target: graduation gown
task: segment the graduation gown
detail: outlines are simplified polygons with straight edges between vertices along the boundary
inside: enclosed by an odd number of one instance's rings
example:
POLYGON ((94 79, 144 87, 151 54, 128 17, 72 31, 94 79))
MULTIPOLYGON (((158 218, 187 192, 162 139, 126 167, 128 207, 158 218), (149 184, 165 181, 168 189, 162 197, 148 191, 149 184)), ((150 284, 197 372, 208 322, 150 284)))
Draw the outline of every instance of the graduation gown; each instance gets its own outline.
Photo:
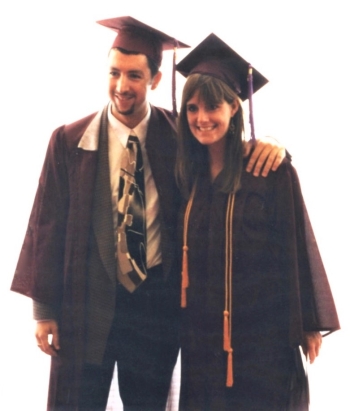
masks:
MULTIPOLYGON (((91 115, 72 124, 61 127, 54 131, 50 140, 27 230, 11 289, 44 304, 48 304, 55 310, 59 327, 61 348, 58 357, 52 358, 48 409, 72 410, 76 407, 80 376, 87 346, 87 327, 100 335, 93 337, 99 343, 89 350, 95 354, 97 362, 102 359, 115 310, 116 278, 113 234, 107 249, 98 248, 93 260, 97 260, 99 282, 88 290, 88 275, 91 271, 89 250, 91 234, 93 227, 93 208, 98 156, 98 139, 101 120, 101 112, 91 115), (95 324, 89 324, 87 316, 90 300, 102 307, 100 316, 96 315, 95 324), (55 408, 58 404, 67 404, 64 408, 55 408)), ((161 243, 164 290, 167 298, 163 308, 164 314, 169 320, 168 332, 163 337, 171 350, 164 361, 175 363, 178 348, 176 314, 178 308, 176 283, 178 273, 175 256, 176 228, 179 197, 173 173, 175 157, 175 131, 174 120, 169 112, 152 106, 146 139, 146 148, 159 197, 161 232, 161 243)), ((95 230, 96 242, 100 234, 95 230)), ((111 206, 106 198, 107 209, 111 206)), ((108 225, 114 227, 111 219, 108 225)))
MULTIPOLYGON (((228 195, 219 191, 217 183, 220 177, 212 184, 207 175, 199 179, 188 223, 188 257, 189 287, 187 291, 187 308, 183 308, 181 410, 226 410, 259 411, 305 410, 308 406, 307 387, 298 346, 302 343, 303 331, 334 331, 340 328, 332 296, 304 204, 296 172, 289 162, 284 162, 275 173, 270 173, 267 178, 257 178, 243 171, 241 186, 235 197, 233 224, 232 338, 234 386, 226 389, 227 353, 223 353, 223 315, 225 300, 225 232, 226 210, 228 195)), ((183 212, 179 219, 183 223, 183 212)))

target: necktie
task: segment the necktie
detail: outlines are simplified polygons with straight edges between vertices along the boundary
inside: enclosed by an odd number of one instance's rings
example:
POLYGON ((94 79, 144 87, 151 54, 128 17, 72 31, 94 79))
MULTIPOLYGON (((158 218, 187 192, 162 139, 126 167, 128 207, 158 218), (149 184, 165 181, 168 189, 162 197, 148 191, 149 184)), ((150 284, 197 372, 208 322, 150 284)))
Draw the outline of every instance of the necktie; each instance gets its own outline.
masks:
POLYGON ((142 155, 139 139, 135 136, 129 136, 126 148, 122 159, 121 166, 119 188, 118 215, 117 240, 117 277, 119 281, 128 291, 132 292, 147 278, 146 261, 146 228, 145 205, 145 194, 144 173, 142 155))

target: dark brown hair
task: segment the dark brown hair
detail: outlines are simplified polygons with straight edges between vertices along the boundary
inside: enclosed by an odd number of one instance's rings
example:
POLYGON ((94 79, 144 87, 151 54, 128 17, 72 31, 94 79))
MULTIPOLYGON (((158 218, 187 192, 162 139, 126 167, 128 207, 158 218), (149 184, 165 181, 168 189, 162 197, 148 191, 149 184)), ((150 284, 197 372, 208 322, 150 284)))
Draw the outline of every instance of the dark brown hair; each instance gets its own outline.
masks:
POLYGON ((224 166, 220 180, 220 190, 227 193, 231 192, 235 192, 239 189, 242 170, 243 154, 242 140, 244 133, 244 127, 243 112, 241 102, 236 93, 224 82, 211 76, 199 74, 193 74, 188 77, 183 90, 181 106, 178 122, 178 144, 175 170, 177 182, 185 198, 188 198, 195 180, 198 175, 207 173, 209 168, 207 147, 199 143, 193 136, 190 130, 187 119, 187 102, 192 98, 196 91, 199 93, 198 98, 209 106, 219 104, 225 101, 230 104, 237 100, 239 103, 239 108, 232 120, 235 127, 234 133, 228 132, 228 137, 226 143, 224 166))
MULTIPOLYGON (((158 73, 159 69, 158 64, 157 66, 156 62, 146 55, 148 66, 151 72, 151 76, 152 78, 158 73)), ((143 54, 138 52, 134 52, 118 47, 113 48, 116 49, 120 51, 122 53, 128 55, 136 55, 143 54)))

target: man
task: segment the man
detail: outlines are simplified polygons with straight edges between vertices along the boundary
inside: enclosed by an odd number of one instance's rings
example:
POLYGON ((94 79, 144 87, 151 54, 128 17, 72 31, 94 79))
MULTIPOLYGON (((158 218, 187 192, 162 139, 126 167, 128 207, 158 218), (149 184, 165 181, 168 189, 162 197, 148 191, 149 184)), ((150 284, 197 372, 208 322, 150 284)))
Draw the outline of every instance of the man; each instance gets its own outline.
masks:
MULTIPOLYGON (((129 16, 99 22, 119 32, 109 54, 109 104, 100 112, 55 130, 50 141, 26 235, 11 289, 31 297, 34 303, 34 317, 37 321, 36 338, 41 350, 52 357, 48 405, 48 410, 105 410, 115 362, 118 366, 119 389, 125 410, 164 410, 172 373, 178 351, 179 272, 176 257, 176 233, 177 213, 180 197, 173 175, 175 151, 175 129, 173 117, 168 111, 149 105, 148 92, 156 88, 161 78, 159 70, 163 49, 187 46, 129 16), (134 202, 137 196, 147 205, 138 213, 140 205, 134 202), (135 176, 142 171, 143 191, 135 176), (138 167, 140 156, 144 164, 138 167)), ((285 153, 278 148, 259 143, 248 167, 256 165, 255 174, 265 163, 264 174, 277 167, 285 153), (272 151, 266 163, 267 152, 272 151)))

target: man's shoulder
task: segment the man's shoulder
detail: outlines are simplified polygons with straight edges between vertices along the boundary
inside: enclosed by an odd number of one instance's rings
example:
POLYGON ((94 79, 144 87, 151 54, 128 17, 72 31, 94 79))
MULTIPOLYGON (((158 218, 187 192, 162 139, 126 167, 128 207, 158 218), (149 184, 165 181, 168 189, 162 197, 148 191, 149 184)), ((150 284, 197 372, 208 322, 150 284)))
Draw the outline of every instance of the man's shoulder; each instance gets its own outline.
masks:
POLYGON ((78 131, 76 130, 80 128, 89 125, 93 118, 95 118, 98 113, 97 111, 95 112, 90 114, 80 119, 69 124, 66 124, 65 126, 67 130, 78 131))
POLYGON ((52 135, 51 143, 55 144, 61 141, 65 145, 70 148, 74 148, 78 145, 80 140, 89 126, 99 113, 96 112, 89 115, 74 122, 67 124, 61 126, 55 129, 52 135))
POLYGON ((79 136, 83 135, 86 129, 87 128, 98 113, 99 112, 96 112, 91 114, 72 123, 63 126, 64 133, 68 136, 67 137, 79 136))

